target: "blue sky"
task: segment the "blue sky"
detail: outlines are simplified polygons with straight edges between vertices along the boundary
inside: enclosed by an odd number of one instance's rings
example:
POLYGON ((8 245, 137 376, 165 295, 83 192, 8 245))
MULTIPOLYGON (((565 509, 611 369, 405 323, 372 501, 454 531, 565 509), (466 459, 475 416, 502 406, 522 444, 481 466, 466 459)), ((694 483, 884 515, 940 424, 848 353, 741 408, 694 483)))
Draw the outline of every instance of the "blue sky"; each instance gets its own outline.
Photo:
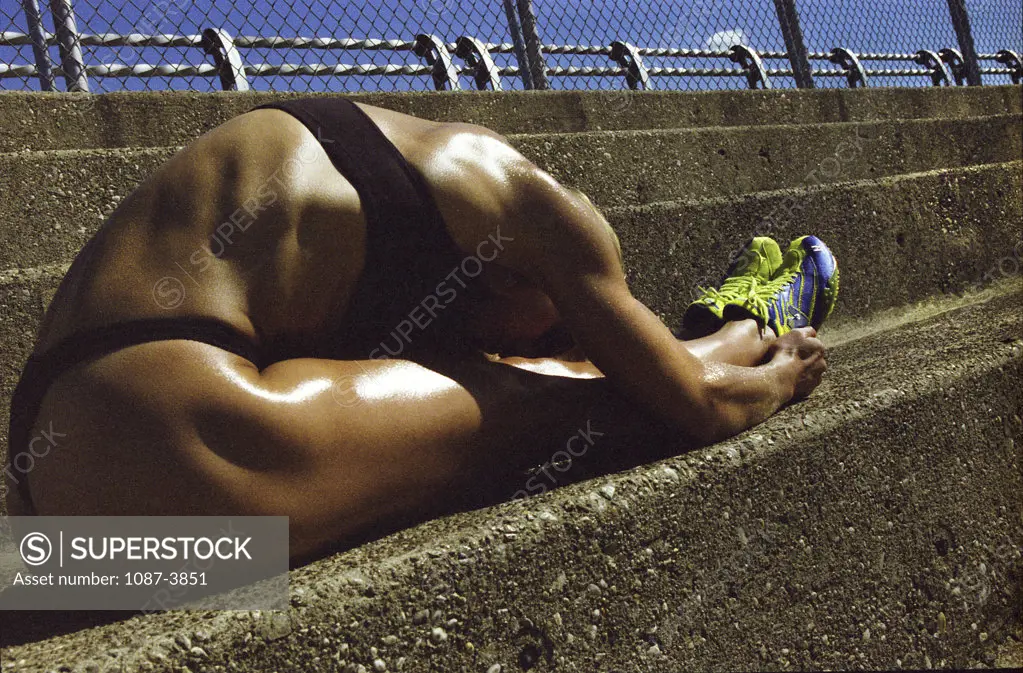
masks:
MULTIPOLYGON (((491 42, 510 42, 502 1, 429 0, 350 2, 331 0, 297 0, 293 2, 188 0, 157 0, 153 2, 78 1, 74 4, 81 32, 199 33, 205 27, 218 26, 235 35, 287 35, 411 39, 418 32, 432 32, 450 42, 463 33, 491 42)), ((565 0, 534 0, 542 40, 546 43, 606 44, 623 38, 639 46, 722 47, 739 40, 761 50, 784 50, 772 0, 678 1, 632 0, 569 2, 565 0)), ((956 46, 946 0, 796 0, 809 50, 826 52, 836 45, 862 52, 905 52, 956 46)), ((1003 48, 1023 49, 1023 8, 1018 0, 967 0, 978 50, 983 53, 1003 48)), ((261 78, 251 81, 256 89, 338 90, 430 88, 429 78, 261 78)), ((337 62, 352 63, 420 63, 411 53, 243 50, 246 62, 293 63, 337 62)), ((86 48, 86 63, 202 63, 207 61, 200 49, 86 48)), ((92 90, 171 88, 215 89, 217 80, 164 78, 147 81, 134 80, 93 79, 92 90)), ((745 86, 740 78, 723 77, 694 79, 654 78, 654 88, 716 88, 745 86)), ((579 77, 553 79, 556 88, 623 88, 623 78, 579 77)), ((19 0, 1 0, 0 30, 26 31, 19 0)), ((649 66, 732 67, 722 59, 651 59, 649 66)), ((602 56, 554 56, 547 65, 608 66, 612 63, 602 56)), ((33 59, 29 48, 0 48, 0 61, 26 63, 33 59)), ((878 78, 876 84, 926 85, 930 81, 925 78, 878 78)), ((0 88, 24 88, 20 80, 0 80, 0 88)), ((842 80, 819 78, 818 86, 843 86, 842 80)), ((514 56, 496 56, 499 65, 514 65, 514 56)), ((521 88, 521 81, 508 76, 505 88, 521 88)), ((793 86, 791 78, 776 78, 775 86, 793 86)), ((988 76, 987 83, 1007 82, 1006 76, 988 76)), ((768 67, 787 67, 784 61, 772 61, 768 67)))

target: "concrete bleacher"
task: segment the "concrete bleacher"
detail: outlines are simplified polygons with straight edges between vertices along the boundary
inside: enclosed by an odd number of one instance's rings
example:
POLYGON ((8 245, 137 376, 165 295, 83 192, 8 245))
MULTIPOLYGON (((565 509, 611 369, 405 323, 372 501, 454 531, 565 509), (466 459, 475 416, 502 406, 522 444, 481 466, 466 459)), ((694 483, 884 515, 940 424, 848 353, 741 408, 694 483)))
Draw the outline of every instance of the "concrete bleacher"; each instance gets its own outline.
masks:
MULTIPOLYGON (((600 450, 580 460, 589 478, 540 496, 432 521, 291 571, 292 608, 276 613, 168 613, 136 616, 69 630, 44 613, 0 613, 0 672, 65 670, 626 671, 961 667, 1012 663, 1019 656, 1023 529, 1021 516, 1023 416, 1023 232, 1023 97, 1020 86, 1003 87, 688 93, 569 92, 359 94, 355 99, 433 119, 485 123, 562 181, 587 191, 622 238, 632 290, 670 324, 677 322, 696 285, 714 281, 740 243, 757 233, 782 240, 813 231, 830 244, 842 266, 842 292, 833 320, 821 334, 831 348, 827 379, 813 396, 741 435, 711 447, 672 456, 608 474, 600 450)), ((6 437, 8 399, 47 302, 74 255, 122 197, 179 147, 222 121, 281 94, 165 93, 91 95, 0 94, 0 394, 0 434, 6 437)))

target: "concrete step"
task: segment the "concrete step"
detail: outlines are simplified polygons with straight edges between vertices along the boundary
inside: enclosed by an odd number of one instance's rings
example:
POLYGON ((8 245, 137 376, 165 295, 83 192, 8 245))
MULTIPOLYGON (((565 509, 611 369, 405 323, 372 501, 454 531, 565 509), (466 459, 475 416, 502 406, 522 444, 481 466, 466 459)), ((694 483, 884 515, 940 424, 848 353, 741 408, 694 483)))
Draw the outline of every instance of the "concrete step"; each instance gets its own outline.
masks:
MULTIPOLYGON (((953 120, 941 119, 772 126, 719 127, 677 130, 516 135, 509 139, 529 158, 567 184, 582 188, 602 207, 731 195, 879 177, 925 170, 1012 161, 1023 158, 1020 114, 953 120)), ((0 192, 8 195, 0 204, 0 269, 68 261, 119 202, 171 155, 176 148, 125 148, 109 150, 53 150, 0 154, 0 192)))
POLYGON ((925 119, 851 123, 768 125, 677 130, 593 132, 571 134, 512 136, 511 141, 523 154, 566 184, 582 189, 601 207, 642 204, 660 201, 724 196, 887 176, 913 172, 1023 159, 1023 117, 1015 114, 963 119, 925 119))
POLYGON ((0 269, 35 266, 70 260, 99 227, 120 201, 178 150, 173 147, 159 148, 100 150, 61 150, 0 154, 0 193, 6 194, 0 206, 0 269))
MULTIPOLYGON (((23 367, 35 344, 35 335, 47 306, 69 265, 65 264, 54 267, 42 267, 24 270, 0 271, 0 343, 5 344, 0 356, 0 437, 0 458, 6 460, 11 397, 23 367)), ((6 506, 0 506, 0 515, 6 514, 6 506)))
MULTIPOLYGON (((738 246, 755 234, 772 235, 785 246, 790 239, 810 232, 819 235, 837 255, 842 273, 841 293, 831 324, 853 323, 868 315, 942 293, 958 292, 1020 273, 1023 266, 1019 224, 1023 210, 1022 161, 732 197, 614 208, 606 214, 621 238, 632 291, 669 325, 676 325, 699 285, 716 284, 738 246)), ((23 363, 30 353, 39 320, 67 268, 67 262, 0 272, 0 340, 8 346, 0 355, 0 447, 5 446, 9 398, 23 363)))
MULTIPOLYGON (((488 671, 493 670, 623 671, 968 667, 996 662, 988 654, 1014 629, 1021 599, 1023 523, 1018 514, 1023 438, 1023 285, 1017 280, 953 302, 905 310, 899 321, 879 325, 859 339, 835 331, 828 376, 815 395, 732 440, 615 474, 576 483, 541 496, 435 520, 291 572, 292 608, 274 613, 154 613, 32 643, 34 628, 53 615, 1 613, 5 672, 39 672, 65 666, 78 670, 314 671, 371 669, 377 657, 392 671, 488 671)), ((598 444, 577 462, 599 474, 614 454, 598 444)))
MULTIPOLYGON (((891 88, 696 92, 648 92, 600 91, 403 93, 345 94, 347 98, 435 120, 483 124, 502 133, 525 133, 788 124, 795 120, 806 123, 922 118, 958 119, 985 115, 1020 113, 1023 107, 1019 85, 944 89, 931 88, 895 89, 891 88)), ((35 92, 5 92, 0 95, 0 152, 28 149, 71 149, 181 145, 232 117, 261 104, 296 96, 284 93, 252 92, 237 93, 131 92, 96 95, 42 94, 35 92)))

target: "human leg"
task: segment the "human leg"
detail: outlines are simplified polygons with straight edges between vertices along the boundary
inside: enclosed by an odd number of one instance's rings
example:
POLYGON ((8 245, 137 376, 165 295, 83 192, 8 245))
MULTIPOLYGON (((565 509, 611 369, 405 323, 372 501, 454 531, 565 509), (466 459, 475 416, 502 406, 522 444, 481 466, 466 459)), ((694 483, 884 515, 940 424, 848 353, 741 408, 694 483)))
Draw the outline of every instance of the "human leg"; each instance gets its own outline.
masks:
POLYGON ((652 436, 653 422, 638 422, 641 415, 605 381, 546 377, 480 359, 430 368, 404 360, 345 361, 302 359, 279 362, 259 371, 244 359, 208 345, 184 340, 139 345, 104 357, 62 378, 51 390, 38 418, 43 430, 50 421, 61 434, 61 445, 37 465, 29 477, 40 515, 288 515, 291 519, 292 555, 296 558, 453 511, 507 497, 519 487, 510 481, 544 461, 592 419, 598 419, 601 435, 636 438, 652 436))
MULTIPOLYGON (((755 319, 746 319, 725 322, 716 332, 697 338, 683 339, 685 346, 695 356, 704 362, 714 362, 750 367, 758 365, 767 354, 775 338, 773 330, 759 330, 755 319)), ((580 378, 592 378, 602 376, 599 370, 587 360, 552 358, 534 358, 508 357, 496 361, 539 374, 580 378)))

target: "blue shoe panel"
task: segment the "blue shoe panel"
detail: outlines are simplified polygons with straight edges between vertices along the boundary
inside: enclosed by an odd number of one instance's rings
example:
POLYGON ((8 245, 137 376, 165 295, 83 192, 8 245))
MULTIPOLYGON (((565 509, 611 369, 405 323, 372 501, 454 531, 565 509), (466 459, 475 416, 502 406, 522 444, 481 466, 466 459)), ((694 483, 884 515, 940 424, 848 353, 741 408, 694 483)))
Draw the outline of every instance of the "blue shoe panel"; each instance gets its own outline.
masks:
POLYGON ((817 236, 807 236, 802 243, 804 249, 807 253, 803 263, 803 273, 813 280, 813 286, 800 303, 802 309, 814 319, 810 322, 821 322, 827 310, 827 296, 824 290, 837 271, 837 262, 830 250, 817 236))

